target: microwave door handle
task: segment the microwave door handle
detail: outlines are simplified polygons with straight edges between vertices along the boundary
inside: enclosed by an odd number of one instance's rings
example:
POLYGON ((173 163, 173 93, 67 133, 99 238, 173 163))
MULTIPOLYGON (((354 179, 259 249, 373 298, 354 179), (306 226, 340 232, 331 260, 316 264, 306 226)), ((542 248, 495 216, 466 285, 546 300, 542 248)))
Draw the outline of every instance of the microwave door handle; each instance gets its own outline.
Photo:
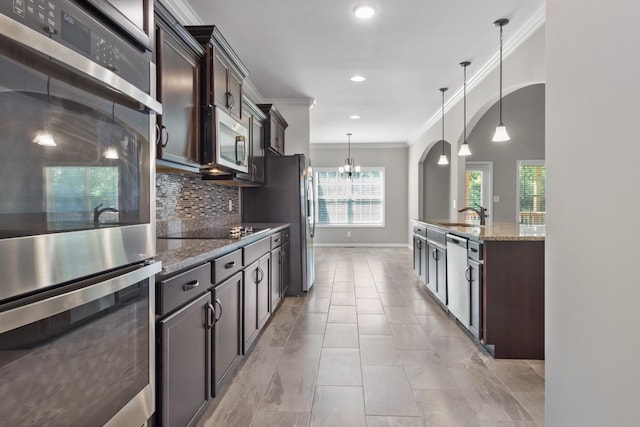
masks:
POLYGON ((244 161, 244 154, 246 151, 246 138, 243 136, 236 136, 235 145, 235 161, 237 165, 242 165, 244 161), (238 152, 238 142, 240 142, 240 140, 243 144, 243 159, 239 159, 238 152))

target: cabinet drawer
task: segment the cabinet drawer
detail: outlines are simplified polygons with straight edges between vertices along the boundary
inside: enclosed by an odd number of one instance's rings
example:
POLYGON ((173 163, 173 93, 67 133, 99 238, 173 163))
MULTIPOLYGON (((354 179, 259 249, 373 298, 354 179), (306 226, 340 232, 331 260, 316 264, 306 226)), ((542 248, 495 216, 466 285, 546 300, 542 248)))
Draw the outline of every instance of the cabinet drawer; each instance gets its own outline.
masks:
POLYGON ((271 235, 271 248, 275 248, 281 245, 283 241, 281 232, 278 232, 271 235))
POLYGON ((469 240, 468 243, 468 258, 478 261, 482 261, 483 257, 482 248, 483 247, 482 243, 471 240, 469 240))
POLYGON ((171 278, 160 282, 159 285, 159 294, 158 315, 163 315, 171 311, 192 299, 206 292, 211 287, 211 269, 209 263, 203 265, 171 278))
POLYGON ((425 225, 423 224, 414 224, 413 228, 413 232, 415 236, 416 235, 426 238, 427 236, 427 229, 425 225))
POLYGON ((437 229, 428 227, 427 230, 427 238, 441 244, 446 246, 446 233, 442 232, 437 229))
POLYGON ((229 254, 221 257, 214 260, 213 264, 214 278, 214 283, 219 284, 224 280, 242 269, 243 266, 242 261, 242 250, 239 249, 229 254))
POLYGON ((288 226, 287 228, 281 231, 282 239, 282 243, 289 241, 290 237, 290 229, 288 226))
POLYGON ((252 263, 257 260, 266 253, 270 251, 271 247, 271 237, 266 237, 258 241, 248 245, 243 248, 244 252, 244 265, 248 265, 252 263))

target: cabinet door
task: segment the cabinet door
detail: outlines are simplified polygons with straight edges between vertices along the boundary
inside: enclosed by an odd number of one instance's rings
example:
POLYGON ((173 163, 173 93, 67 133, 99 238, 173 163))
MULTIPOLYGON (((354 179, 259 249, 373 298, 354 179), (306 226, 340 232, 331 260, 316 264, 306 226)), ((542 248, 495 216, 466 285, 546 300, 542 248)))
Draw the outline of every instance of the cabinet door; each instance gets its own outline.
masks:
POLYGON ((260 261, 258 260, 245 269, 243 287, 244 285, 243 296, 243 354, 246 354, 257 335, 258 331, 258 321, 257 317, 258 309, 258 280, 260 276, 259 265, 260 261))
POLYGON ((228 90, 227 83, 230 72, 230 68, 225 58, 222 57, 217 49, 213 47, 213 74, 212 78, 213 104, 225 109, 228 109, 230 99, 228 95, 228 90))
POLYGON ((169 427, 181 427, 193 425, 202 411, 207 407, 210 398, 211 358, 211 328, 213 320, 213 310, 210 293, 206 293, 172 315, 159 322, 160 336, 160 378, 162 425, 169 427))
POLYGON ((437 258, 438 256, 436 247, 431 244, 427 244, 427 264, 428 262, 427 271, 427 286, 430 291, 435 295, 437 291, 437 277, 438 279, 437 270, 437 258))
POLYGON ((158 98, 163 105, 163 114, 157 116, 157 122, 160 132, 157 147, 157 158, 189 166, 199 166, 199 124, 200 58, 188 48, 168 29, 158 25, 157 30, 157 92, 158 98))
POLYGON ((281 155, 285 155, 285 128, 278 124, 277 128, 276 137, 276 149, 281 155))
POLYGON ((269 252, 259 259, 259 267, 258 271, 259 275, 257 284, 258 290, 258 311, 258 327, 259 331, 263 327, 270 316, 270 291, 269 287, 270 271, 270 263, 271 257, 269 252))
POLYGON ((220 388, 227 378, 228 374, 238 361, 242 353, 242 320, 241 316, 242 310, 242 291, 243 277, 241 271, 214 288, 214 304, 216 317, 214 335, 214 366, 215 380, 213 393, 220 388))
POLYGON ((251 121, 252 135, 252 160, 251 160, 253 172, 252 178, 253 182, 261 183, 265 183, 264 153, 263 137, 264 127, 261 119, 254 116, 251 121))
POLYGON ((290 273, 290 241, 288 240, 281 245, 282 252, 282 274, 281 281, 282 285, 281 294, 284 298, 289 287, 291 274, 290 273))
POLYGON ((438 248, 436 250, 436 256, 437 260, 436 267, 437 271, 436 274, 437 277, 436 282, 436 296, 441 300, 443 304, 447 304, 447 280, 446 257, 446 250, 438 248))
POLYGON ((271 303, 270 310, 272 314, 277 307, 281 299, 282 285, 282 277, 281 273, 282 269, 282 254, 281 247, 278 247, 271 251, 270 291, 271 298, 270 305, 271 303))
POLYGON ((419 238, 414 236, 413 239, 413 269, 416 276, 420 277, 420 269, 421 247, 421 242, 419 238))
POLYGON ((470 322, 469 329, 476 338, 480 337, 482 333, 482 293, 483 295, 482 287, 483 285, 482 280, 482 270, 483 264, 469 258, 468 263, 468 269, 466 273, 470 288, 470 322))
POLYGON ((229 114, 233 116, 238 120, 242 119, 242 77, 238 75, 230 69, 227 76, 227 85, 228 95, 227 106, 229 110, 229 114))

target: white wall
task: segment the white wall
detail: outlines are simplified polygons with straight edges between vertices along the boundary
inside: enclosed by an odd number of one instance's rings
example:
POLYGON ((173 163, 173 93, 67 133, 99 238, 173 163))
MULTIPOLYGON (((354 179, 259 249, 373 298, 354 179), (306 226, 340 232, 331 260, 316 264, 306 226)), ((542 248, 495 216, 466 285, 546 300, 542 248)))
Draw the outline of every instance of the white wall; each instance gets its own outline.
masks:
MULTIPOLYGON (((406 168, 408 156, 408 148, 404 146, 393 146, 373 148, 362 148, 355 144, 351 144, 351 155, 361 167, 385 167, 385 227, 317 227, 315 240, 316 244, 354 245, 365 245, 369 246, 378 245, 399 245, 406 246, 408 241, 409 216, 407 211, 408 201, 406 168), (351 232, 351 237, 347 237, 347 232, 351 232)), ((327 167, 336 168, 342 164, 347 156, 347 145, 337 144, 332 146, 322 145, 311 145, 311 154, 314 167, 327 167)))
POLYGON ((546 427, 580 426, 637 426, 640 418, 640 333, 636 320, 640 298, 637 246, 638 232, 635 217, 640 210, 638 179, 638 162, 640 147, 637 126, 640 115, 639 99, 640 41, 640 3, 635 0, 615 0, 604 2, 576 0, 547 0, 547 54, 546 141, 548 192, 547 201, 546 278, 546 427))
MULTIPOLYGON (((545 81, 545 27, 541 27, 508 56, 504 60, 503 67, 504 93, 507 94, 523 86, 545 81)), ((429 147, 441 138, 441 128, 439 121, 429 129, 410 141, 408 170, 409 212, 410 218, 417 218, 422 201, 422 180, 419 171, 419 163, 424 157, 429 147)), ((498 100, 499 84, 498 70, 496 68, 472 89, 467 91, 467 107, 468 129, 473 127, 489 108, 498 100)), ((454 219, 463 218, 456 211, 464 197, 464 158, 455 155, 450 159, 451 167, 450 192, 451 201, 449 218, 454 219)), ((447 140, 452 143, 452 152, 457 153, 463 131, 463 118, 462 103, 460 101, 445 114, 445 126, 447 130, 447 140)), ((473 76, 477 67, 484 65, 472 63, 467 70, 467 76, 473 76)))
POLYGON ((310 110, 308 104, 302 105, 294 105, 275 102, 276 107, 287 122, 288 126, 285 132, 285 154, 288 155, 302 153, 308 158, 310 153, 310 110))

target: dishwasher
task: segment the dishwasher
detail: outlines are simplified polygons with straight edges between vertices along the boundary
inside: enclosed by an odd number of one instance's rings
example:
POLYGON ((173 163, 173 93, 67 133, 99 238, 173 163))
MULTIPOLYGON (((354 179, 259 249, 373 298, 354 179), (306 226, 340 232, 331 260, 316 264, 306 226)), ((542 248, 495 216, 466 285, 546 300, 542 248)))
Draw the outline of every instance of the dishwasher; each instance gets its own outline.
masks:
POLYGON ((468 239, 447 233, 446 239, 447 253, 447 276, 448 298, 448 310, 468 329, 470 325, 470 296, 468 282, 466 276, 467 266, 467 257, 468 239))

